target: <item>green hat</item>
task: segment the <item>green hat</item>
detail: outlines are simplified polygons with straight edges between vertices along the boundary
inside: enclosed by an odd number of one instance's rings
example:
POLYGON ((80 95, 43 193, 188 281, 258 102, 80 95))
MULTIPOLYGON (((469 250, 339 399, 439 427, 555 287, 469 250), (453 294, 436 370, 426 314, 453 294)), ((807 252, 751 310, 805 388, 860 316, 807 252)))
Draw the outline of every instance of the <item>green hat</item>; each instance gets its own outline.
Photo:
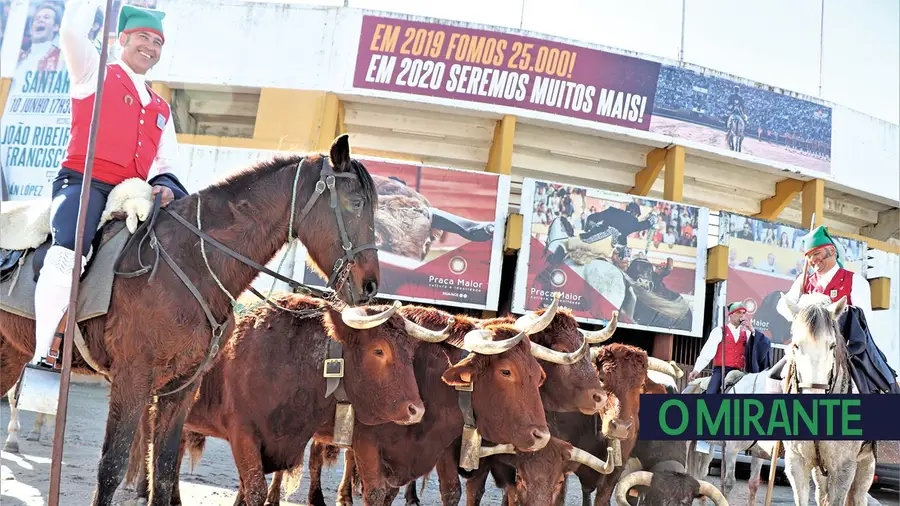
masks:
POLYGON ((165 16, 163 11, 142 8, 129 5, 124 5, 121 9, 118 22, 118 33, 129 33, 135 31, 148 31, 157 34, 165 40, 163 32, 162 21, 165 16))
POLYGON ((747 311, 746 307, 743 303, 739 302, 733 302, 735 303, 731 303, 728 307, 728 314, 729 316, 734 313, 738 311, 747 311))
POLYGON ((824 225, 820 225, 804 237, 804 255, 808 255, 815 250, 829 245, 834 247, 837 257, 838 264, 842 267, 838 246, 824 225))

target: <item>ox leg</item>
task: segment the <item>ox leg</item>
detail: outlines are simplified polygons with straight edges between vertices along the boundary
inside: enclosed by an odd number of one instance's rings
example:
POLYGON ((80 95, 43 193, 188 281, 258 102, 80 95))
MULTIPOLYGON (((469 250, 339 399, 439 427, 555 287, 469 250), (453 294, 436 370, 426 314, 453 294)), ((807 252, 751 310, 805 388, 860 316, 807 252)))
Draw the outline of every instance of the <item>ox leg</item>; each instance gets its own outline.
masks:
MULTIPOLYGON (((479 506, 483 497, 485 491, 487 479, 490 469, 483 460, 477 469, 471 477, 466 480, 466 484, 467 506, 479 506)), ((444 503, 444 506, 454 506, 444 503)))
POLYGON ((15 391, 18 386, 18 382, 7 393, 10 409, 10 419, 7 428, 8 435, 4 445, 4 451, 11 453, 19 453, 19 442, 18 433, 20 428, 19 417, 19 411, 16 407, 16 398, 15 391))
POLYGON ((406 506, 419 506, 421 504, 416 491, 416 480, 415 480, 405 486, 405 490, 404 497, 406 502, 406 506))
MULTIPOLYGON (((321 472, 324 465, 326 447, 324 443, 314 441, 310 448, 308 464, 310 483, 308 498, 308 502, 309 506, 326 506, 325 500, 321 486, 321 472)), ((344 472, 346 477, 347 470, 346 467, 344 472)), ((337 504, 343 504, 339 500, 337 504)))
POLYGON ((760 477, 763 463, 763 459, 755 455, 751 455, 751 464, 750 479, 748 483, 748 506, 755 506, 756 495, 761 483, 761 479, 760 477))
POLYGON ((359 481, 359 477, 352 448, 346 448, 344 451, 344 469, 341 480, 339 484, 337 502, 338 506, 349 506, 353 504, 353 493, 354 483, 359 481))
POLYGON ((611 474, 605 475, 601 475, 597 488, 594 503, 595 506, 608 506, 610 503, 610 499, 624 469, 624 466, 620 466, 615 468, 611 474))
POLYGON ((726 499, 729 497, 730 493, 733 489, 736 481, 735 470, 738 453, 745 444, 744 442, 736 442, 726 441, 723 450, 725 456, 724 458, 726 469, 724 482, 721 486, 721 490, 726 499))
POLYGON ((124 478, 128 463, 129 452, 139 424, 143 409, 150 396, 149 379, 144 371, 136 371, 131 364, 126 364, 122 370, 114 373, 111 388, 107 424, 98 467, 97 482, 91 506, 110 506, 115 492, 124 478))
POLYGON ((874 452, 870 451, 864 451, 857 460, 856 472, 847 497, 847 506, 866 506, 868 502, 867 495, 873 481, 876 463, 874 452))
POLYGON ((280 506, 281 490, 283 481, 284 471, 278 471, 273 474, 272 480, 269 486, 265 506, 280 506))
POLYGON ((267 485, 260 451, 261 445, 259 441, 251 435, 254 430, 240 427, 235 429, 230 440, 233 455, 239 476, 240 487, 237 505, 256 506, 264 506, 267 493, 267 485))
MULTIPOLYGON (((461 485, 456 455, 452 444, 448 449, 444 451, 436 464, 437 471, 442 504, 444 506, 458 506, 461 498, 461 485)), ((483 491, 486 475, 481 485, 483 491)), ((467 490, 469 486, 467 481, 467 490)), ((407 506, 411 506, 408 502, 407 506)))
POLYGON ((179 479, 179 455, 182 448, 182 433, 183 425, 187 415, 191 396, 198 387, 192 387, 170 395, 159 397, 156 401, 155 415, 151 417, 151 431, 153 443, 150 454, 150 481, 151 487, 149 504, 155 506, 170 506, 176 483, 179 479))
POLYGON ((399 493, 399 486, 394 488, 390 488, 387 490, 383 504, 385 506, 391 506, 394 500, 399 493))

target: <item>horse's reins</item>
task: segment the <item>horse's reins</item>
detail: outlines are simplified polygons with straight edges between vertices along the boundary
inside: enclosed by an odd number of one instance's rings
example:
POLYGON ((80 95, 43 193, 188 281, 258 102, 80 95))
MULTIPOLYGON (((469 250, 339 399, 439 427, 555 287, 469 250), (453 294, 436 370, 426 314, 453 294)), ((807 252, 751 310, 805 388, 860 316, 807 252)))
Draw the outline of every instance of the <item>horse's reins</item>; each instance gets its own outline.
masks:
MULTIPOLYGON (((202 373, 207 370, 219 350, 221 340, 228 318, 222 323, 218 322, 197 288, 158 241, 154 227, 158 213, 162 210, 201 239, 201 244, 208 242, 233 258, 249 266, 289 285, 294 292, 328 300, 326 293, 275 272, 217 241, 181 216, 161 207, 161 195, 157 194, 149 219, 144 221, 126 243, 114 266, 114 274, 128 278, 136 277, 150 272, 149 283, 155 275, 160 256, 195 297, 207 317, 212 329, 212 339, 204 361, 191 378, 177 389, 156 395, 158 397, 174 394, 193 384, 202 373), (157 253, 152 265, 145 265, 138 250, 138 262, 141 268, 132 272, 119 271, 119 267, 132 243, 141 232, 145 232, 140 241, 141 247, 149 236, 151 249, 157 253)), ((366 249, 377 249, 373 243, 354 247, 347 233, 341 212, 338 208, 338 197, 335 183, 337 177, 355 179, 357 175, 349 173, 335 173, 327 156, 323 156, 323 165, 313 195, 301 211, 298 222, 302 222, 309 213, 321 194, 328 188, 330 195, 330 206, 334 212, 338 223, 344 255, 337 259, 327 285, 333 292, 331 297, 335 297, 350 275, 350 269, 355 262, 355 256, 366 249)), ((277 309, 287 311, 301 318, 312 317, 321 313, 325 307, 301 310, 294 310, 282 307, 261 294, 253 287, 249 285, 248 290, 265 302, 277 309)), ((298 189, 300 167, 304 159, 298 162, 291 203, 291 217, 288 236, 292 239, 295 210, 294 203, 298 189)), ((233 297, 220 284, 220 288, 234 301, 233 297)), ((218 282, 207 261, 207 267, 214 278, 218 282)), ((198 197, 198 225, 200 203, 198 197)))

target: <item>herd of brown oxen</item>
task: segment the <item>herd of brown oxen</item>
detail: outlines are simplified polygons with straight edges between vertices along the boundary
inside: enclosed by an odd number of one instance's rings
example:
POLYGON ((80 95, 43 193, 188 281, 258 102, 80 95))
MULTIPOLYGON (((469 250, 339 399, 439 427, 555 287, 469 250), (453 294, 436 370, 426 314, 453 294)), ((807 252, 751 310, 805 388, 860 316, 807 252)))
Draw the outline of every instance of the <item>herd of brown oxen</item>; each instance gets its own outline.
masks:
MULTIPOLYGON (((638 442, 640 393, 665 394, 672 390, 649 379, 649 371, 680 377, 675 365, 653 358, 636 346, 607 342, 616 330, 616 314, 605 328, 595 331, 582 330, 568 310, 558 308, 556 298, 544 309, 518 317, 479 319, 422 306, 404 305, 348 307, 340 312, 322 300, 287 293, 272 300, 287 311, 264 305, 241 316, 219 359, 204 378, 185 420, 177 470, 187 451, 195 464, 201 457, 206 436, 228 441, 241 480, 236 504, 257 505, 279 504, 284 478, 296 487, 308 444, 312 441, 307 469, 310 478, 309 505, 325 505, 320 479, 322 466, 338 458, 336 440, 349 435, 337 504, 351 504, 355 489, 366 506, 391 505, 403 486, 407 505, 419 504, 415 481, 437 469, 442 505, 457 505, 461 500, 460 476, 466 479, 466 504, 479 505, 489 473, 504 491, 504 505, 561 505, 565 503, 567 474, 577 474, 586 506, 595 491, 595 505, 608 505, 614 492, 618 506, 629 506, 629 496, 640 492, 644 505, 688 506, 697 498, 709 498, 718 506, 728 505, 716 487, 685 474, 685 442, 638 442), (621 480, 625 462, 640 455, 642 462, 677 462, 675 471, 649 472, 651 464, 621 480), (338 401, 352 405, 352 428, 342 427, 338 401), (293 313, 317 309, 321 316, 300 319, 293 313), (270 486, 265 479, 268 473, 275 473, 270 486)), ((148 497, 146 461, 148 417, 145 412, 139 437, 135 438, 126 481, 136 483, 139 497, 148 497)), ((180 504, 180 494, 175 480, 171 504, 180 504)))

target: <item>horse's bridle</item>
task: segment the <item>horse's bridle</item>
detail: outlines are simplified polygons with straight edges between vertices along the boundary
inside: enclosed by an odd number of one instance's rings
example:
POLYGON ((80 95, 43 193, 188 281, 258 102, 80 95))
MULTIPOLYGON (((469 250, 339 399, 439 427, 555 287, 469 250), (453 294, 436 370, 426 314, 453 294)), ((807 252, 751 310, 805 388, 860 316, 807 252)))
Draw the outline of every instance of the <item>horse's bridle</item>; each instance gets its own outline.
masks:
MULTIPOLYGON (((130 278, 151 272, 147 282, 153 281, 160 256, 192 293, 204 312, 212 328, 212 339, 205 360, 190 379, 175 390, 157 394, 157 397, 174 394, 194 383, 201 374, 208 369, 217 353, 229 318, 222 323, 217 322, 208 305, 197 288, 166 251, 157 239, 154 227, 160 209, 201 239, 201 247, 206 241, 238 261, 289 285, 294 293, 300 293, 323 299, 330 299, 326 293, 275 272, 235 251, 216 240, 178 214, 161 207, 161 194, 156 194, 149 219, 142 222, 126 243, 114 265, 114 274, 130 278), (139 234, 141 247, 149 237, 151 249, 155 251, 156 257, 151 265, 145 265, 142 260, 140 245, 138 250, 138 262, 141 268, 132 272, 119 271, 119 267, 133 241, 139 234)), ((336 188, 336 177, 358 179, 353 173, 335 173, 327 156, 322 156, 322 168, 312 196, 300 213, 298 224, 307 216, 320 196, 328 189, 330 196, 330 207, 334 211, 341 237, 341 243, 344 255, 337 259, 327 285, 332 290, 335 297, 350 275, 350 270, 358 254, 368 249, 377 249, 374 243, 354 247, 347 233, 341 211, 338 207, 338 194, 336 188)), ((277 309, 290 312, 299 317, 312 317, 322 312, 322 308, 297 310, 283 308, 260 293, 250 285, 248 290, 265 302, 277 309)), ((288 235, 289 243, 293 238, 293 222, 296 208, 294 204, 298 190, 300 169, 305 157, 297 163, 291 202, 291 215, 288 235)), ((200 204, 198 198, 198 226, 200 204)))

